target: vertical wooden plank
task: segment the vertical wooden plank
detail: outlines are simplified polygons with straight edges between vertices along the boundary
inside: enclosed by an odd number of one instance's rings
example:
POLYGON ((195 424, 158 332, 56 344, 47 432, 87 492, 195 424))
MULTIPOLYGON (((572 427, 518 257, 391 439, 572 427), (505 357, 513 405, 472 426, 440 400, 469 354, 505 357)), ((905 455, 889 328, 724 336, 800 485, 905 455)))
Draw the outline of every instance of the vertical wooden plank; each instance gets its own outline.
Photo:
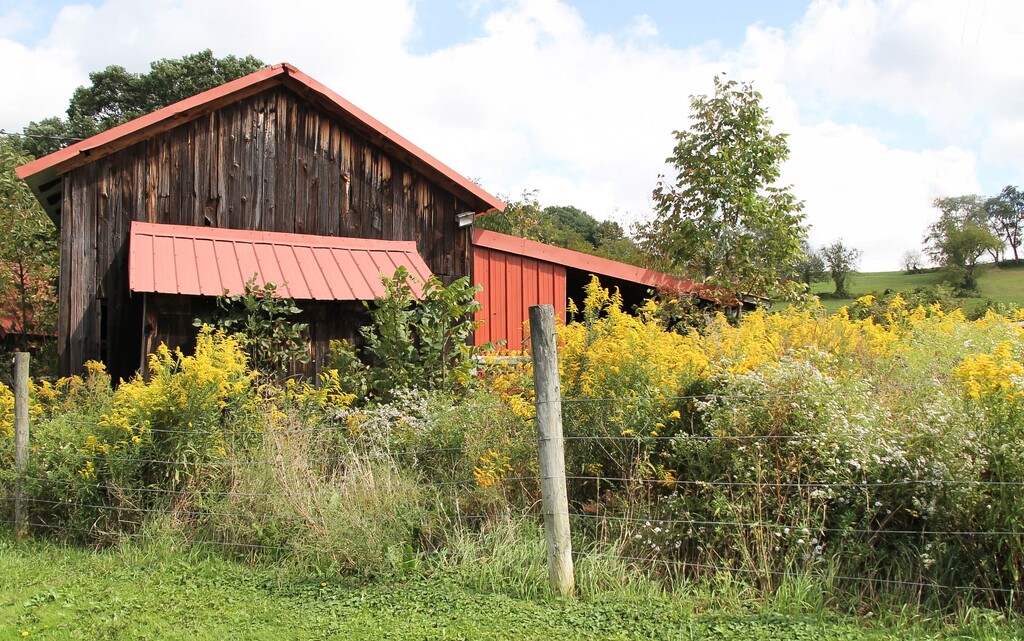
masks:
POLYGON ((110 258, 112 231, 109 224, 108 216, 110 196, 109 185, 111 165, 115 160, 109 156, 94 163, 95 171, 95 179, 91 187, 95 192, 96 239, 97 237, 95 258, 97 265, 97 297, 107 297, 110 258))
POLYGON ((175 215, 181 224, 190 225, 197 224, 195 201, 196 197, 195 180, 195 142, 196 123, 192 122, 181 126, 171 132, 176 134, 177 141, 175 146, 176 154, 174 170, 175 174, 172 180, 172 187, 174 194, 171 200, 171 207, 176 210, 175 215))
POLYGON ((325 187, 327 198, 327 204, 325 213, 327 226, 327 235, 335 236, 339 235, 341 227, 342 195, 342 132, 340 127, 332 121, 329 128, 330 134, 327 157, 325 165, 326 177, 325 187))
POLYGON ((277 150, 277 131, 278 127, 276 107, 276 101, 273 94, 268 94, 263 103, 264 115, 262 135, 263 144, 261 161, 262 169, 260 177, 262 192, 260 200, 263 219, 263 224, 261 228, 267 231, 286 232, 293 231, 294 227, 285 227, 282 220, 278 220, 278 213, 276 205, 277 163, 278 159, 277 150))
POLYGON ((474 321, 479 322, 474 334, 474 345, 480 345, 492 341, 491 334, 491 325, 489 321, 489 311, 491 306, 490 297, 490 270, 489 249, 477 247, 474 252, 473 259, 474 263, 473 276, 473 284, 483 287, 475 294, 475 300, 481 304, 481 309, 474 314, 474 321))
POLYGON ((555 307, 557 315, 558 306, 556 305, 554 267, 552 264, 544 261, 538 261, 538 304, 551 304, 555 307))
POLYGON ((489 322, 491 326, 491 341, 505 341, 507 349, 517 349, 519 348, 508 343, 508 315, 505 307, 506 301, 504 293, 506 286, 506 275, 505 260, 507 255, 503 252, 492 251, 490 255, 490 283, 491 295, 490 299, 491 305, 489 322))
POLYGON ((160 135, 155 140, 158 150, 157 202, 156 223, 177 223, 177 215, 170 208, 172 159, 170 135, 160 135))
POLYGON ((276 142, 278 168, 275 192, 275 203, 277 214, 281 219, 281 228, 294 233, 307 233, 304 216, 295 208, 294 195, 294 188, 296 176, 295 160, 296 156, 296 123, 294 111, 290 107, 290 103, 284 91, 278 89, 275 93, 278 128, 276 142))
POLYGON ((505 283, 506 307, 509 348, 517 350, 523 349, 523 329, 526 318, 526 311, 522 303, 522 281, 523 277, 522 262, 522 257, 509 253, 506 257, 506 270, 505 283))
POLYGON ((145 216, 138 219, 148 222, 157 222, 158 218, 157 212, 158 208, 159 174, 159 147, 156 140, 150 140, 146 142, 145 171, 145 177, 146 185, 145 189, 144 206, 145 216))
POLYGON ((268 119, 268 114, 266 108, 266 98, 264 94, 256 95, 256 100, 253 104, 253 126, 251 130, 252 150, 253 155, 251 176, 253 191, 251 200, 252 212, 251 226, 246 228, 253 230, 272 231, 265 206, 267 159, 266 151, 268 119))
POLYGON ((220 120, 218 111, 213 111, 205 118, 203 130, 203 144, 196 147, 204 156, 200 165, 200 183, 202 190, 199 197, 199 202, 201 206, 201 224, 206 226, 219 227, 220 206, 222 202, 221 195, 221 170, 223 163, 221 151, 221 131, 219 125, 220 120))
POLYGON ((340 196, 340 218, 338 230, 339 235, 359 235, 348 230, 354 230, 354 224, 352 218, 352 183, 353 161, 352 138, 348 131, 342 128, 341 132, 339 168, 341 172, 340 196))
POLYGON ((225 111, 222 121, 222 129, 226 137, 225 144, 226 151, 225 198, 226 228, 242 229, 244 224, 244 210, 242 206, 243 188, 244 180, 242 174, 243 127, 242 109, 240 105, 232 105, 230 110, 225 111))
POLYGON ((295 158, 295 166, 293 188, 293 199, 296 217, 303 221, 303 233, 322 234, 314 211, 308 205, 310 173, 309 164, 309 132, 307 126, 307 119, 301 106, 294 100, 289 100, 289 107, 295 123, 295 131, 293 139, 295 158))
POLYGON ((207 190, 210 184, 210 164, 212 160, 210 153, 210 116, 191 122, 189 126, 193 132, 193 146, 189 166, 192 175, 188 185, 188 210, 187 214, 190 225, 205 226, 208 217, 207 210, 209 206, 210 198, 207 190))
POLYGON ((524 257, 522 261, 523 278, 522 279, 522 295, 524 310, 524 318, 525 318, 529 307, 534 305, 543 304, 538 297, 539 265, 537 260, 524 257))
POLYGON ((77 274, 72 268, 72 240, 76 228, 74 213, 73 185, 69 176, 65 175, 61 180, 63 184, 61 215, 60 242, 60 268, 58 284, 57 358, 58 362, 58 374, 63 377, 71 375, 70 356, 70 342, 71 334, 70 327, 71 295, 75 285, 73 279, 77 274))
POLYGON ((554 294, 554 311, 557 318, 563 322, 566 320, 567 296, 566 283, 566 267, 559 265, 553 266, 554 294))
POLYGON ((317 112, 315 117, 317 125, 318 136, 317 153, 316 157, 319 189, 318 196, 318 215, 327 225, 328 235, 332 225, 331 219, 330 196, 330 166, 328 161, 331 145, 331 126, 327 119, 317 112))

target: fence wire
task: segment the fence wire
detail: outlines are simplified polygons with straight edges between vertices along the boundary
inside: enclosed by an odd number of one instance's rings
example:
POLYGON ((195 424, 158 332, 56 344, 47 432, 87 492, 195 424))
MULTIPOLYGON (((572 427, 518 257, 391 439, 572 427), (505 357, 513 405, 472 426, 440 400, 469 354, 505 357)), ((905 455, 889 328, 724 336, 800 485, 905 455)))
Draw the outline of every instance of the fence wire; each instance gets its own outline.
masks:
MULTIPOLYGON (((858 527, 779 522, 761 519, 657 517, 657 500, 667 495, 703 490, 772 490, 797 492, 790 501, 808 500, 801 492, 867 492, 889 488, 977 488, 1004 491, 1024 487, 1024 480, 969 478, 914 478, 831 481, 668 478, 641 474, 591 474, 575 472, 565 476, 571 498, 569 516, 577 523, 591 524, 575 537, 584 545, 596 542, 580 538, 592 534, 595 525, 618 527, 618 540, 647 528, 732 528, 738 531, 805 532, 807 536, 903 537, 916 545, 928 538, 960 540, 969 545, 978 540, 1002 540, 1017 549, 1024 548, 1024 534, 1018 529, 967 529, 858 527), (594 487, 646 487, 652 503, 623 506, 601 504, 601 497, 586 494, 594 487)), ((153 497, 136 505, 74 499, 75 490, 87 485, 87 479, 53 478, 37 466, 20 481, 36 488, 36 493, 22 498, 29 511, 30 527, 41 532, 89 534, 131 539, 147 536, 141 527, 145 518, 167 513, 192 519, 251 519, 251 511, 224 509, 225 505, 204 509, 201 504, 243 500, 284 501, 297 499, 294 491, 257 491, 227 487, 178 488, 157 485, 122 487, 114 483, 94 486, 100 496, 109 492, 124 497, 153 497), (118 522, 138 528, 102 533, 79 524, 53 522, 50 513, 59 508, 114 514, 118 522)), ((466 446, 382 449, 379 443, 360 442, 347 426, 332 424, 269 432, 148 428, 156 436, 222 437, 228 441, 252 437, 284 439, 306 435, 336 435, 351 447, 345 452, 200 460, 105 455, 93 455, 93 460, 114 464, 157 466, 184 471, 196 465, 233 470, 261 466, 282 470, 299 463, 303 468, 344 465, 357 460, 379 460, 398 465, 445 456, 462 461, 463 468, 474 463, 466 446)), ((685 434, 650 436, 568 434, 563 439, 567 454, 585 445, 641 449, 656 445, 684 446, 688 443, 775 443, 791 441, 868 438, 864 429, 817 434, 747 434, 741 435, 685 434)), ((745 576, 785 578, 795 573, 768 567, 756 568, 691 559, 635 555, 622 545, 618 559, 655 568, 668 567, 683 575, 716 572, 745 576)), ((829 580, 900 588, 1013 595, 1020 590, 1016 585, 963 585, 879 576, 858 576, 839 573, 822 576, 829 580)), ((500 491, 515 485, 530 488, 530 502, 510 511, 531 519, 542 516, 535 497, 541 479, 530 462, 516 461, 518 467, 496 474, 492 481, 500 491)), ((303 488, 303 499, 372 495, 385 491, 378 486, 345 487, 345 476, 316 479, 316 487, 303 488)), ((445 479, 441 469, 420 470, 423 485, 457 499, 468 490, 479 489, 482 481, 473 475, 445 479)), ((293 547, 226 541, 205 537, 197 544, 289 554, 293 547)), ((474 444, 472 452, 505 451, 514 446, 536 447, 539 438, 519 438, 474 444)), ((448 515, 465 523, 494 520, 497 514, 472 511, 448 515)), ((638 399, 562 399, 564 404, 631 402, 638 399)), ((723 395, 691 395, 668 400, 712 402, 723 395)), ((977 431, 1023 432, 1024 426, 1006 425, 977 431)), ((60 423, 90 428, 105 427, 95 422, 60 420, 60 423)), ((920 434, 885 434, 893 442, 916 439, 920 434)), ((5 482, 0 504, 12 505, 14 498, 5 482)), ((47 452, 36 449, 30 456, 37 461, 46 459, 47 452)), ((2 518, 0 524, 12 528, 13 519, 2 518)), ((983 576, 979 568, 979 583, 999 577, 983 576)), ((756 397, 730 396, 737 401, 756 397)), ((617 543, 614 535, 603 543, 617 543)))

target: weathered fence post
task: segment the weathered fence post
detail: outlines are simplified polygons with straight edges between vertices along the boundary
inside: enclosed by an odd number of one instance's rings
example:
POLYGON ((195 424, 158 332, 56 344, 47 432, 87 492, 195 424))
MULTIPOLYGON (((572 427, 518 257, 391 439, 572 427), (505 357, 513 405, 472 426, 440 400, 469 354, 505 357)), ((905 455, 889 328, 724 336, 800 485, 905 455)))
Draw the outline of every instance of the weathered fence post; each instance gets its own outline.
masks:
POLYGON ((574 590, 574 577, 565 472, 564 445, 554 313, 552 305, 536 305, 529 308, 536 405, 536 419, 539 441, 542 506, 546 534, 549 584, 556 593, 570 596, 574 590))
POLYGON ((29 354, 24 352, 16 352, 15 357, 14 382, 15 412, 15 485, 14 494, 15 506, 14 527, 16 539, 21 539, 26 531, 27 517, 23 492, 23 479, 26 469, 28 459, 29 439, 29 354))

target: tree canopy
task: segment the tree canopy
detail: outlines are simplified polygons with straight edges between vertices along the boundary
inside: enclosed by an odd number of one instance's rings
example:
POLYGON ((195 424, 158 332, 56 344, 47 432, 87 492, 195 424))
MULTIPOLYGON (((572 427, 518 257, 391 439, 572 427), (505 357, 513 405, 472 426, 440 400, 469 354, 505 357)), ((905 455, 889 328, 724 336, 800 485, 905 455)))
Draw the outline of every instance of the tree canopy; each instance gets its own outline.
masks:
POLYGON ((39 158, 77 140, 88 137, 173 103, 260 69, 266 66, 262 61, 250 55, 240 58, 233 55, 218 58, 208 49, 176 59, 162 59, 151 63, 148 73, 133 73, 116 64, 89 74, 90 84, 76 89, 70 100, 65 119, 55 116, 32 122, 24 128, 25 137, 19 144, 23 150, 39 158))
POLYGON ((857 270, 862 253, 859 249, 846 246, 841 239, 820 248, 819 253, 835 286, 835 296, 844 298, 847 294, 846 285, 850 277, 857 270))
POLYGON ((536 191, 526 191, 519 200, 510 201, 503 212, 494 211, 476 219, 475 225, 480 228, 525 238, 626 263, 646 266, 641 253, 633 240, 626 235, 622 227, 614 221, 598 221, 586 212, 573 206, 541 206, 536 191))
POLYGON ((18 337, 14 341, 19 349, 28 349, 30 337, 51 334, 55 327, 56 294, 54 285, 59 261, 56 231, 26 183, 16 176, 15 168, 31 160, 28 155, 16 148, 12 139, 0 139, 0 225, 4 230, 4 237, 0 247, 0 314, 7 332, 18 337))
POLYGON ((822 281, 828 279, 828 273, 826 270, 824 261, 819 253, 811 248, 810 244, 805 240, 801 240, 801 253, 794 264, 792 269, 793 273, 792 278, 804 284, 809 287, 813 283, 822 281))
POLYGON ((750 84, 714 78, 715 95, 691 96, 691 128, 674 132, 676 144, 667 162, 675 169, 675 178, 660 177, 653 194, 656 218, 639 229, 642 246, 675 269, 695 279, 757 294, 777 294, 789 289, 788 278, 801 253, 801 242, 806 236, 802 203, 787 186, 778 185, 782 165, 790 153, 785 134, 772 134, 772 122, 761 102, 762 96, 750 84))
POLYGON ((1002 240, 1013 252, 1014 260, 1020 260, 1018 251, 1024 242, 1024 192, 1011 185, 1004 188, 999 195, 987 200, 985 204, 985 209, 988 216, 989 225, 996 237, 1002 240))
POLYGON ((980 257, 987 251, 1001 247, 1003 243, 990 229, 985 205, 986 199, 976 195, 954 196, 934 200, 934 207, 939 210, 939 219, 929 226, 925 238, 926 250, 932 260, 940 265, 948 281, 955 286, 968 290, 976 289, 976 268, 980 257))

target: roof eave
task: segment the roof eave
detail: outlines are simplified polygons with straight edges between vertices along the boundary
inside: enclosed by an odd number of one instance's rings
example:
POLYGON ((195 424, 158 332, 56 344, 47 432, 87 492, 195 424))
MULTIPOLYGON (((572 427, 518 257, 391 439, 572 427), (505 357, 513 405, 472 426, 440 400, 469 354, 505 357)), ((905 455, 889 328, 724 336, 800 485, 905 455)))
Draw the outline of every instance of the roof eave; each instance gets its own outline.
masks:
POLYGON ((288 63, 280 63, 234 80, 125 123, 16 168, 17 175, 29 184, 37 198, 55 222, 59 222, 60 198, 53 202, 54 194, 42 188, 57 179, 59 195, 59 176, 75 168, 192 120, 221 107, 262 91, 275 84, 288 84, 289 88, 333 111, 345 114, 378 144, 402 155, 410 165, 425 168, 428 174, 454 193, 463 197, 479 214, 504 209, 504 203, 325 86, 288 63))

